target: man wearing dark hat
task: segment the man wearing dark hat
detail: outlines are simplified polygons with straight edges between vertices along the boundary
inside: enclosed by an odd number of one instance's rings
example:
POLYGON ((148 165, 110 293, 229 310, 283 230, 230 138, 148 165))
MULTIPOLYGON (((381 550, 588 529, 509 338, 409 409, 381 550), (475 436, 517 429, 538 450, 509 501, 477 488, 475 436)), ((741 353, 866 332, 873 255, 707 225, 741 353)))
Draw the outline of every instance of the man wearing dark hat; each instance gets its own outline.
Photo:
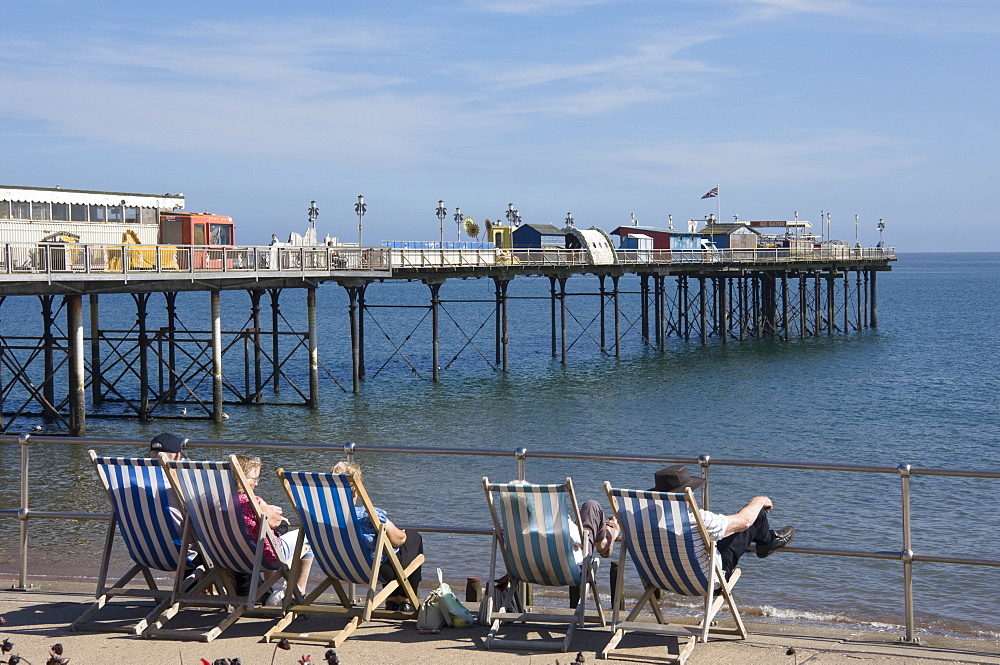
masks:
POLYGON ((185 440, 171 433, 161 433, 153 438, 150 443, 150 449, 147 456, 151 458, 156 458, 161 453, 166 453, 168 460, 179 460, 183 458, 185 440))
MULTIPOLYGON (((795 531, 792 526, 787 526, 778 531, 772 530, 769 525, 767 514, 773 507, 772 501, 766 496, 756 496, 736 514, 726 515, 699 510, 710 539, 717 542, 717 550, 728 578, 737 566, 740 557, 755 543, 758 558, 765 558, 786 545, 793 539, 795 531)), ((648 491, 677 493, 682 492, 687 488, 696 489, 704 484, 704 479, 698 476, 692 476, 684 465, 673 465, 655 472, 655 486, 648 491)), ((703 570, 710 567, 707 551, 700 542, 696 542, 696 551, 703 570)))

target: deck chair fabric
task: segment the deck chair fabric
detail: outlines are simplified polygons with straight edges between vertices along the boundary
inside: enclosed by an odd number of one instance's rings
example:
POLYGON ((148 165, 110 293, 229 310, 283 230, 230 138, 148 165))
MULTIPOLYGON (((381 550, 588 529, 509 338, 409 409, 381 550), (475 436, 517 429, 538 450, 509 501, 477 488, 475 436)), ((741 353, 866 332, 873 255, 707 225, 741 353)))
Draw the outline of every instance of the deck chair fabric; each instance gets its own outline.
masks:
POLYGON ((71 626, 70 630, 95 630, 141 634, 151 620, 162 615, 171 602, 171 588, 158 588, 153 576, 153 570, 175 573, 183 568, 187 557, 181 555, 182 531, 182 514, 179 503, 157 459, 98 456, 92 449, 89 456, 111 503, 112 514, 108 526, 98 577, 96 599, 71 626), (157 600, 156 608, 136 623, 124 626, 90 621, 116 595, 157 600), (109 587, 107 579, 116 531, 120 536, 133 563, 127 572, 109 587), (141 575, 146 584, 145 588, 127 586, 137 575, 141 575))
POLYGON ((601 654, 606 659, 627 632, 654 633, 687 639, 678 646, 677 652, 659 660, 684 664, 699 638, 704 642, 713 636, 735 636, 746 640, 747 633, 731 592, 742 572, 737 568, 727 580, 714 544, 709 537, 692 490, 688 489, 683 493, 665 493, 612 488, 606 481, 605 490, 620 525, 623 540, 614 597, 620 598, 623 592, 626 554, 633 563, 645 590, 636 605, 624 620, 620 620, 619 604, 615 607, 612 620, 612 637, 601 654), (659 589, 686 596, 704 597, 703 614, 698 626, 666 624, 657 597, 659 589), (715 616, 725 602, 736 624, 735 628, 712 627, 715 616), (650 605, 657 623, 635 621, 646 603, 650 605))
POLYGON ((486 648, 541 648, 567 651, 576 626, 584 626, 588 594, 593 596, 600 625, 606 625, 594 578, 599 560, 589 545, 589 540, 583 528, 571 479, 567 478, 565 483, 543 485, 520 482, 492 483, 484 476, 483 484, 494 527, 493 549, 486 598, 487 606, 483 618, 491 627, 485 642, 486 648), (581 587, 580 600, 574 615, 543 613, 526 606, 524 598, 528 584, 563 587, 581 587), (511 621, 566 624, 566 636, 562 639, 515 640, 499 636, 502 625, 511 621), (499 607, 493 608, 493 586, 496 575, 496 549, 500 550, 510 583, 499 607), (575 551, 578 544, 582 555, 582 563, 578 563, 575 551))
MULTIPOLYGON (((205 578, 191 588, 182 590, 176 582, 170 610, 174 613, 183 608, 224 608, 222 619, 208 629, 172 629, 165 626, 167 617, 152 623, 143 634, 148 637, 164 637, 210 641, 247 612, 251 611, 269 589, 281 580, 289 583, 290 573, 288 566, 279 560, 273 564, 266 564, 263 558, 265 538, 269 540, 275 552, 281 551, 277 537, 268 525, 234 456, 227 461, 161 460, 172 486, 182 499, 186 517, 183 542, 196 542, 205 559, 207 570, 205 578), (251 538, 248 532, 239 496, 240 492, 248 496, 260 526, 258 539, 251 538), (251 581, 248 593, 238 593, 233 573, 249 574, 251 581), (221 593, 205 594, 213 585, 221 593)), ((279 608, 258 608, 256 612, 267 614, 279 612, 279 608)), ((294 584, 289 584, 292 593, 296 593, 294 584)))
MULTIPOLYGON (((413 614, 376 610, 387 597, 405 593, 415 608, 420 602, 407 578, 424 562, 424 555, 420 555, 404 569, 388 540, 384 524, 373 518, 376 533, 374 551, 363 536, 361 521, 355 508, 356 504, 363 507, 369 516, 376 516, 376 511, 359 477, 352 475, 306 472, 289 472, 279 469, 278 476, 300 518, 302 529, 312 548, 316 562, 325 577, 317 587, 299 604, 286 604, 284 617, 265 635, 265 641, 276 641, 286 638, 301 642, 326 645, 336 648, 364 622, 373 618, 411 618, 413 614), (342 630, 310 633, 286 632, 285 628, 301 613, 349 617, 348 623, 342 630), (395 579, 389 581, 376 593, 380 565, 387 560, 395 572, 395 579), (360 606, 355 603, 344 583, 367 586, 366 598, 360 606), (318 599, 330 586, 335 590, 339 604, 318 604, 318 599)), ((297 548, 295 560, 296 571, 300 553, 297 548)))

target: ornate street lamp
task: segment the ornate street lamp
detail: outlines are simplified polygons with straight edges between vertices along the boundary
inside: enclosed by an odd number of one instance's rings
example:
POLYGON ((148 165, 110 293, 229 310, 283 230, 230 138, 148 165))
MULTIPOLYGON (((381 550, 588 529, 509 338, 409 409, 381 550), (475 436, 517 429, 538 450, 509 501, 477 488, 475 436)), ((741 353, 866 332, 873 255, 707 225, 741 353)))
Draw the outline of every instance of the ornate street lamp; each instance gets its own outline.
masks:
POLYGON ((568 212, 566 217, 565 222, 568 226, 573 226, 574 224, 574 220, 571 212, 568 212))
POLYGON ((461 239, 461 233, 463 217, 460 208, 456 206, 455 212, 453 218, 456 223, 457 227, 457 235, 456 237, 459 242, 461 239))
POLYGON ((509 224, 513 226, 517 213, 517 212, 514 208, 512 203, 508 203, 508 208, 505 214, 509 224))
POLYGON ((638 221, 634 213, 630 213, 631 220, 632 224, 632 226, 638 226, 638 221))
POLYGON ((317 201, 313 200, 309 209, 308 210, 308 219, 310 224, 313 229, 315 229, 315 221, 319 214, 319 210, 315 203, 317 201))
POLYGON ((358 229, 359 233, 359 240, 358 244, 359 248, 362 247, 362 229, 363 217, 366 212, 367 207, 364 201, 364 197, 359 194, 357 203, 355 206, 355 213, 358 215, 359 221, 358 229))
POLYGON ((447 209, 444 207, 443 200, 439 200, 437 209, 436 210, 436 214, 439 219, 440 248, 443 249, 443 222, 447 215, 447 209))
POLYGON ((883 247, 883 232, 885 228, 885 223, 881 217, 878 222, 876 227, 879 232, 879 247, 883 247))

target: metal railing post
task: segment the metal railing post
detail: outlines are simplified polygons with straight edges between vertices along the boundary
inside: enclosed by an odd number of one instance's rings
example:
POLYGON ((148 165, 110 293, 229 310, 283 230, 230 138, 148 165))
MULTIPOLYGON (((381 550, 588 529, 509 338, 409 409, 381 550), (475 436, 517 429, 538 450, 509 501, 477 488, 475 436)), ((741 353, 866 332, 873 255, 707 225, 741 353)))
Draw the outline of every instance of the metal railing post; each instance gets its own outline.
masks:
POLYGON ((698 462, 701 475, 704 479, 704 483, 702 487, 702 508, 705 510, 709 510, 710 503, 709 500, 709 471, 711 456, 709 455, 702 455, 698 457, 698 462))
POLYGON ((19 436, 19 442, 21 446, 21 487, 20 506, 18 514, 19 520, 19 574, 18 589, 23 590, 27 589, 27 562, 28 510, 29 482, 28 483, 29 449, 30 434, 24 433, 19 436))
POLYGON ((905 635, 902 641, 910 643, 917 641, 914 635, 914 611, 913 602, 912 571, 913 553, 911 545, 911 523, 909 483, 911 467, 909 464, 900 464, 897 468, 901 481, 902 534, 903 546, 900 556, 903 564, 905 625, 905 635))
POLYGON ((356 443, 349 441, 344 443, 344 451, 347 459, 346 461, 350 463, 355 463, 355 449, 356 443))
POLYGON ((518 480, 524 481, 526 477, 525 472, 525 461, 527 454, 527 449, 523 447, 515 449, 515 455, 517 462, 517 474, 518 480))

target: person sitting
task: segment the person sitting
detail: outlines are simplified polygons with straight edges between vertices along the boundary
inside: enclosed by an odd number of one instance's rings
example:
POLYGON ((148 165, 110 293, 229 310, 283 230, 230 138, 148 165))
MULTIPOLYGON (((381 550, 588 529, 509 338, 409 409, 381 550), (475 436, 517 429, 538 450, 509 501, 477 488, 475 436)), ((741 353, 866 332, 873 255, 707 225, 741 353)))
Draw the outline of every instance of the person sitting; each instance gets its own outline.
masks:
MULTIPOLYGON (((387 540, 396 553, 403 569, 407 568, 423 551, 422 535, 413 529, 401 529, 388 520, 385 510, 375 507, 376 517, 385 527, 387 540)), ((371 517, 365 507, 355 504, 355 512, 360 523, 363 537, 370 552, 374 554, 377 532, 371 517)), ((413 613, 415 610, 407 595, 400 593, 386 599, 385 610, 413 613)), ((379 564, 378 581, 383 585, 395 579, 395 572, 389 560, 385 557, 379 564)), ((342 460, 333 467, 332 473, 342 475, 356 474, 361 479, 361 468, 356 464, 342 460)), ((422 579, 421 567, 417 567, 407 579, 415 594, 422 579)))
MULTIPOLYGON (((752 544, 756 544, 756 553, 759 558, 767 558, 775 551, 788 545, 794 537, 795 529, 791 526, 786 526, 778 531, 771 530, 768 520, 768 512, 774 507, 771 499, 765 496, 756 496, 736 514, 726 515, 700 509, 700 513, 710 539, 715 542, 727 580, 736 568, 740 558, 752 544)), ((698 476, 692 476, 684 465, 673 465, 659 470, 654 474, 655 486, 648 491, 676 493, 683 492, 686 488, 697 489, 703 485, 704 479, 698 476)), ((696 553, 703 570, 709 575, 711 565, 706 548, 698 538, 695 542, 696 553)))
MULTIPOLYGON (((278 537, 280 551, 276 553, 269 539, 264 540, 263 562, 274 567, 279 560, 286 565, 291 565, 299 530, 287 530, 288 521, 283 517, 283 509, 279 506, 267 504, 255 491, 259 481, 262 463, 258 456, 236 455, 236 459, 252 491, 254 491, 256 502, 268 524, 278 537)), ((304 542, 300 559, 300 568, 296 585, 300 593, 305 594, 314 555, 307 542, 304 542)), ((252 507, 248 496, 241 492, 239 496, 249 537, 255 541, 259 537, 260 527, 256 514, 252 507)), ((274 589, 265 604, 273 606, 279 605, 283 599, 284 590, 274 589)), ((239 576, 238 586, 249 588, 249 580, 239 576)))

